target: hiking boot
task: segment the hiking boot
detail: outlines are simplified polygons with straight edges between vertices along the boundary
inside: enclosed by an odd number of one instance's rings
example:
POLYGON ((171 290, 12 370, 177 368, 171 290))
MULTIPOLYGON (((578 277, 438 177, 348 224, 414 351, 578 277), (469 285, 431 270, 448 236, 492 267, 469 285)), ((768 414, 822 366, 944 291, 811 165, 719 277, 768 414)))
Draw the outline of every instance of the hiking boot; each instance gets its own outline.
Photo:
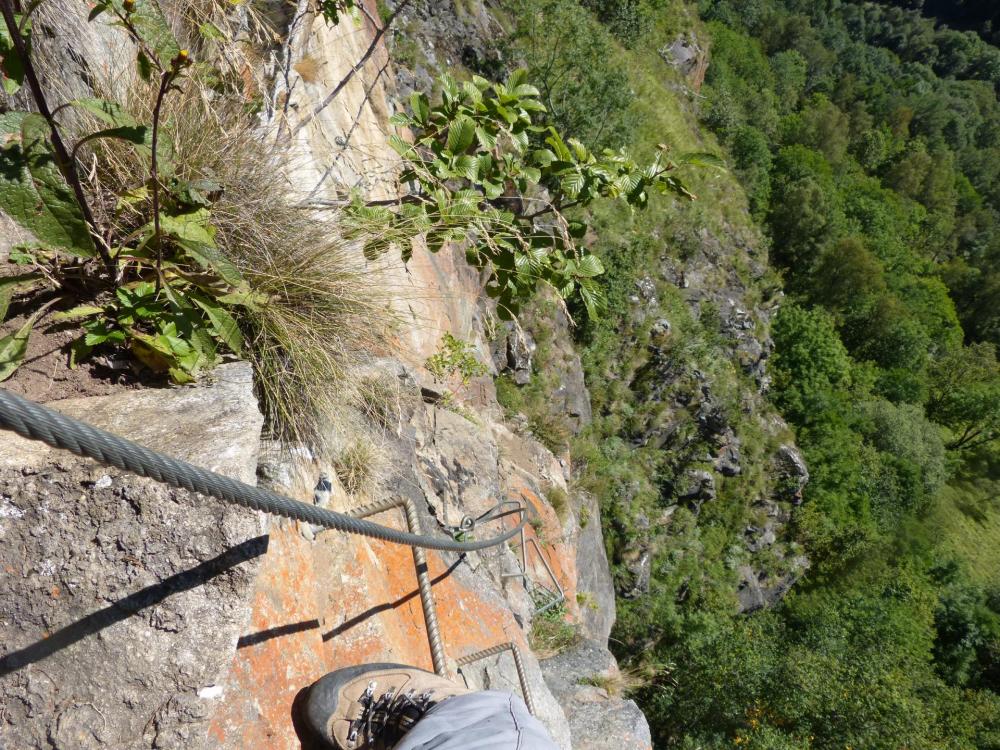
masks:
POLYGON ((305 709, 305 719, 317 735, 337 750, 390 750, 432 706, 450 697, 471 691, 433 673, 413 667, 394 663, 375 663, 341 669, 325 675, 310 688, 305 709))

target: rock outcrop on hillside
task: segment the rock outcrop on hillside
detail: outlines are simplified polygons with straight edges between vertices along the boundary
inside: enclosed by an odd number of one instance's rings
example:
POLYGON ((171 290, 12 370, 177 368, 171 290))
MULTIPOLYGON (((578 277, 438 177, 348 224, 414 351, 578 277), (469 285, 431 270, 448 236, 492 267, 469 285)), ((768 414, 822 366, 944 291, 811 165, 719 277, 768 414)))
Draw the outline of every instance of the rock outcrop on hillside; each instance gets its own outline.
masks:
POLYGON ((648 411, 652 416, 633 430, 634 444, 670 449, 675 479, 667 488, 668 513, 655 524, 646 523, 647 533, 637 535, 624 555, 625 574, 619 581, 619 594, 633 599, 645 593, 659 533, 669 534, 671 511, 681 506, 697 516, 705 503, 715 502, 726 479, 742 475, 748 468, 763 467, 763 486, 757 488, 757 495, 746 498, 754 524, 747 527, 743 542, 748 561, 739 566, 734 584, 739 610, 746 613, 777 602, 809 566, 809 561, 789 545, 787 527, 809 476, 803 457, 791 441, 788 427, 763 397, 769 386, 766 364, 773 347, 769 334, 771 319, 781 300, 780 292, 761 298, 761 287, 766 288, 766 260, 751 238, 726 225, 718 234, 705 229, 694 235, 674 238, 684 252, 679 255, 663 254, 656 281, 649 277, 646 291, 637 288, 632 316, 639 321, 653 321, 646 358, 629 387, 655 408, 648 411), (702 325, 718 333, 728 354, 728 368, 694 369, 673 355, 670 345, 670 325, 655 292, 657 283, 672 285, 702 325), (758 436, 756 444, 744 445, 738 433, 749 424, 758 436), (734 388, 733 380, 749 382, 753 387, 734 388))
POLYGON ((709 64, 709 52, 706 46, 691 32, 686 32, 678 35, 669 43, 658 50, 660 57, 669 65, 677 70, 684 78, 695 93, 701 90, 709 64))

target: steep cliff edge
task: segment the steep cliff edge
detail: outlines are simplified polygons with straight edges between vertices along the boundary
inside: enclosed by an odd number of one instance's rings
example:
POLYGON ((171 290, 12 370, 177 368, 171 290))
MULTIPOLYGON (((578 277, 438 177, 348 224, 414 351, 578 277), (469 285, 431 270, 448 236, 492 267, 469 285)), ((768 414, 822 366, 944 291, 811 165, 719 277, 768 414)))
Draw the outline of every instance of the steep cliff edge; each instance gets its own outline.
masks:
MULTIPOLYGON (((688 206, 660 203, 640 216, 594 209, 596 232, 590 241, 608 269, 606 284, 610 297, 608 319, 594 323, 579 309, 572 324, 563 308, 545 294, 522 315, 522 328, 502 333, 494 347, 494 362, 502 374, 498 391, 511 424, 559 449, 572 448, 577 485, 595 492, 604 511, 617 593, 643 617, 653 577, 662 579, 681 603, 698 579, 727 589, 734 608, 747 613, 775 603, 810 566, 789 527, 810 475, 790 429, 767 399, 771 320, 783 300, 781 281, 767 263, 768 242, 749 215, 744 193, 733 175, 709 171, 691 175, 699 199, 688 206)), ((397 58, 397 84, 401 94, 429 87, 435 75, 458 67, 486 76, 520 65, 528 66, 551 103, 575 122, 587 123, 587 115, 573 109, 597 109, 623 85, 630 95, 615 100, 623 111, 604 113, 614 125, 631 130, 608 136, 602 124, 595 134, 640 149, 720 150, 698 123, 699 89, 710 61, 709 41, 694 12, 681 1, 660 9, 657 31, 628 50, 592 41, 608 32, 574 5, 562 3, 459 3, 437 0, 403 10, 389 47, 397 58), (672 41, 648 49, 655 37, 672 41), (599 63, 591 57, 599 51, 609 57, 599 63)))
MULTIPOLYGON (((515 325, 500 323, 461 247, 429 253, 418 243, 406 265, 390 255, 367 266, 372 294, 387 299, 396 323, 392 342, 342 374, 342 404, 323 421, 324 449, 277 444, 265 434, 257 468, 258 480, 301 500, 345 511, 386 496, 415 502, 424 528, 447 531, 509 499, 525 502, 538 514, 523 542, 465 557, 431 553, 428 560, 448 664, 479 650, 511 641, 523 650, 534 704, 560 747, 650 747, 649 726, 628 694, 643 655, 667 628, 654 617, 702 597, 727 613, 748 612, 776 603, 808 566, 787 530, 809 474, 788 429, 766 401, 770 318, 781 302, 780 282, 767 267, 766 249, 732 177, 707 171, 694 182, 701 199, 691 207, 657 204, 642 219, 596 210, 594 243, 608 268, 609 312, 597 322, 543 292, 515 325), (448 334, 486 370, 486 376, 429 368, 448 334), (607 646, 618 616, 616 654, 630 661, 624 674, 607 646)), ((95 537, 74 537, 71 548, 99 558, 90 577, 118 583, 81 599, 56 595, 78 585, 73 559, 39 570, 7 568, 0 620, 18 630, 1 648, 0 740, 24 747, 156 747, 310 747, 295 717, 305 686, 336 667, 381 659, 432 665, 411 554, 404 548, 265 519, 267 546, 231 562, 222 548, 250 544, 255 537, 198 515, 206 542, 165 563, 110 510, 147 504, 76 463, 56 482, 64 502, 78 487, 94 506, 95 537), (202 602, 188 603, 188 562, 212 580, 204 585, 222 614, 202 602), (145 648, 112 649, 107 618, 145 648), (155 597, 129 584, 167 577, 155 597), (58 686, 46 664, 73 675, 58 686), (32 617, 23 619, 14 598, 29 600, 32 617), (112 555, 102 523, 117 530, 112 555), (122 692, 101 687, 109 682, 135 683, 122 692), (162 660, 170 665, 162 675, 147 676, 162 660), (71 662, 103 668, 62 669, 71 662), (219 623, 210 637, 203 620, 219 623), (92 597, 110 604, 94 611, 92 597)), ((379 17, 397 7, 368 4, 333 27, 305 1, 292 5, 263 4, 276 38, 242 35, 220 41, 221 54, 238 47, 246 67, 246 104, 261 108, 260 137, 276 144, 276 170, 301 208, 332 215, 353 194, 375 199, 395 198, 398 157, 390 144, 390 119, 413 90, 432 90, 434 75, 451 70, 499 76, 528 59, 506 40, 504 9, 438 0, 407 7, 397 19, 388 49, 372 44, 379 17)), ((694 122, 695 93, 708 63, 705 41, 684 27, 674 43, 645 56, 632 77, 634 104, 650 118, 648 130, 680 150, 711 150, 694 122)), ((39 50, 62 67, 67 92, 86 94, 95 66, 111 72, 122 61, 102 24, 85 24, 79 8, 66 8, 74 38, 53 15, 40 24, 39 50)), ((12 473, 6 478, 3 512, 31 558, 48 531, 31 507, 47 490, 12 473)), ((509 652, 460 670, 469 685, 521 690, 509 652)), ((237 423, 247 463, 255 460, 261 424, 237 423)), ((212 460, 211 441, 191 436, 193 459, 212 460)), ((248 383, 240 396, 246 414, 257 413, 248 383)), ((402 516, 394 509, 376 520, 402 528, 402 516)), ((188 6, 162 3, 176 17, 188 6)), ((669 664, 651 679, 669 679, 669 664)))
MULTIPOLYGON (((298 747, 312 744, 294 718, 305 687, 332 668, 376 660, 398 660, 430 668, 430 656, 409 549, 345 537, 224 508, 52 454, 4 437, 3 535, 15 557, 4 564, 0 620, 7 633, 0 648, 0 744, 26 748, 209 747, 298 747), (93 520, 69 534, 82 510, 93 520)), ((565 598, 544 616, 571 633, 579 621, 603 645, 615 613, 597 508, 588 505, 584 534, 566 494, 571 468, 541 445, 504 427, 493 394, 492 377, 479 378, 462 391, 461 401, 441 403, 441 394, 458 384, 439 383, 423 366, 446 332, 473 343, 487 363, 490 349, 476 278, 450 250, 416 255, 408 267, 392 263, 379 267, 377 283, 391 287, 398 317, 397 359, 376 360, 346 376, 347 382, 378 381, 391 390, 391 408, 375 419, 354 400, 327 425, 330 451, 318 453, 265 441, 258 461, 261 424, 246 365, 226 365, 196 389, 134 390, 56 406, 156 448, 248 481, 254 477, 293 496, 344 510, 385 495, 415 500, 425 529, 457 524, 511 498, 529 504, 539 519, 526 529, 526 580, 519 576, 518 544, 464 557, 430 554, 428 563, 449 663, 478 650, 511 641, 522 649, 536 711, 563 749, 578 743, 559 698, 548 686, 529 638, 540 602, 559 589, 565 598), (347 493, 341 481, 345 453, 359 437, 376 449, 368 483, 347 493), (330 491, 314 493, 320 475, 331 477, 330 491)), ((396 159, 385 139, 390 107, 379 78, 387 63, 382 49, 330 104, 322 101, 368 48, 373 27, 358 15, 332 29, 303 4, 293 13, 275 12, 290 28, 285 43, 262 49, 262 71, 248 71, 248 81, 277 80, 270 113, 287 128, 289 189, 306 200, 337 202, 349 187, 362 187, 371 198, 390 195, 395 186, 380 177, 396 159)), ((112 72, 123 60, 102 23, 86 24, 77 7, 64 9, 75 34, 67 39, 63 20, 47 17, 38 28, 50 32, 40 46, 76 95, 86 94, 93 67, 112 72)), ((460 671, 471 686, 521 690, 510 654, 501 654, 460 671)), ((596 702, 600 715, 614 715, 622 700, 605 692, 596 702)), ((649 747, 648 730, 622 740, 622 747, 649 747)), ((385 512, 377 520, 401 526, 399 512, 385 512)), ((592 672, 607 671, 607 651, 592 672)))

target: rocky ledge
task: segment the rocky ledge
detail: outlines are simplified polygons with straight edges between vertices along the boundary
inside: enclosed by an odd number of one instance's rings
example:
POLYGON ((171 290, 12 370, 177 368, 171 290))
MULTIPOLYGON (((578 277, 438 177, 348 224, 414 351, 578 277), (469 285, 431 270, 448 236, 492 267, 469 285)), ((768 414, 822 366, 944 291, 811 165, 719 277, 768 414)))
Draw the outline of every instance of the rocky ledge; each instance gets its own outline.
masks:
MULTIPOLYGON (((0 436, 0 747, 34 750, 142 747, 202 748, 214 697, 226 673, 230 655, 250 616, 249 598, 258 565, 269 549, 258 514, 114 470, 3 432, 0 436)), ((252 393, 250 366, 238 364, 218 368, 211 383, 197 388, 137 391, 50 403, 56 409, 174 456, 248 482, 254 481, 262 420, 252 393)))
POLYGON ((603 750, 612 746, 624 750, 649 750, 651 746, 650 730, 645 717, 634 701, 620 697, 625 682, 614 657, 606 647, 606 641, 583 640, 567 651, 542 662, 542 670, 547 684, 561 705, 568 719, 574 750, 603 750))

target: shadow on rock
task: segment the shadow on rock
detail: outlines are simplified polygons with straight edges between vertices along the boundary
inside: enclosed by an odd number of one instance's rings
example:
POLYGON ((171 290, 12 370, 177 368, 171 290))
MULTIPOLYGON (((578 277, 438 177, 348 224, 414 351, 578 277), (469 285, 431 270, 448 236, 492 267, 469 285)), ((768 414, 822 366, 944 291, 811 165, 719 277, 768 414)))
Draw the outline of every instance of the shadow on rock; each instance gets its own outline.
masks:
POLYGON ((52 654, 131 616, 144 609, 160 602, 173 594, 195 588, 249 560, 264 555, 268 546, 268 536, 262 535, 246 541, 205 562, 138 591, 106 607, 60 629, 44 639, 11 653, 0 659, 0 677, 5 676, 29 664, 42 660, 52 654))

